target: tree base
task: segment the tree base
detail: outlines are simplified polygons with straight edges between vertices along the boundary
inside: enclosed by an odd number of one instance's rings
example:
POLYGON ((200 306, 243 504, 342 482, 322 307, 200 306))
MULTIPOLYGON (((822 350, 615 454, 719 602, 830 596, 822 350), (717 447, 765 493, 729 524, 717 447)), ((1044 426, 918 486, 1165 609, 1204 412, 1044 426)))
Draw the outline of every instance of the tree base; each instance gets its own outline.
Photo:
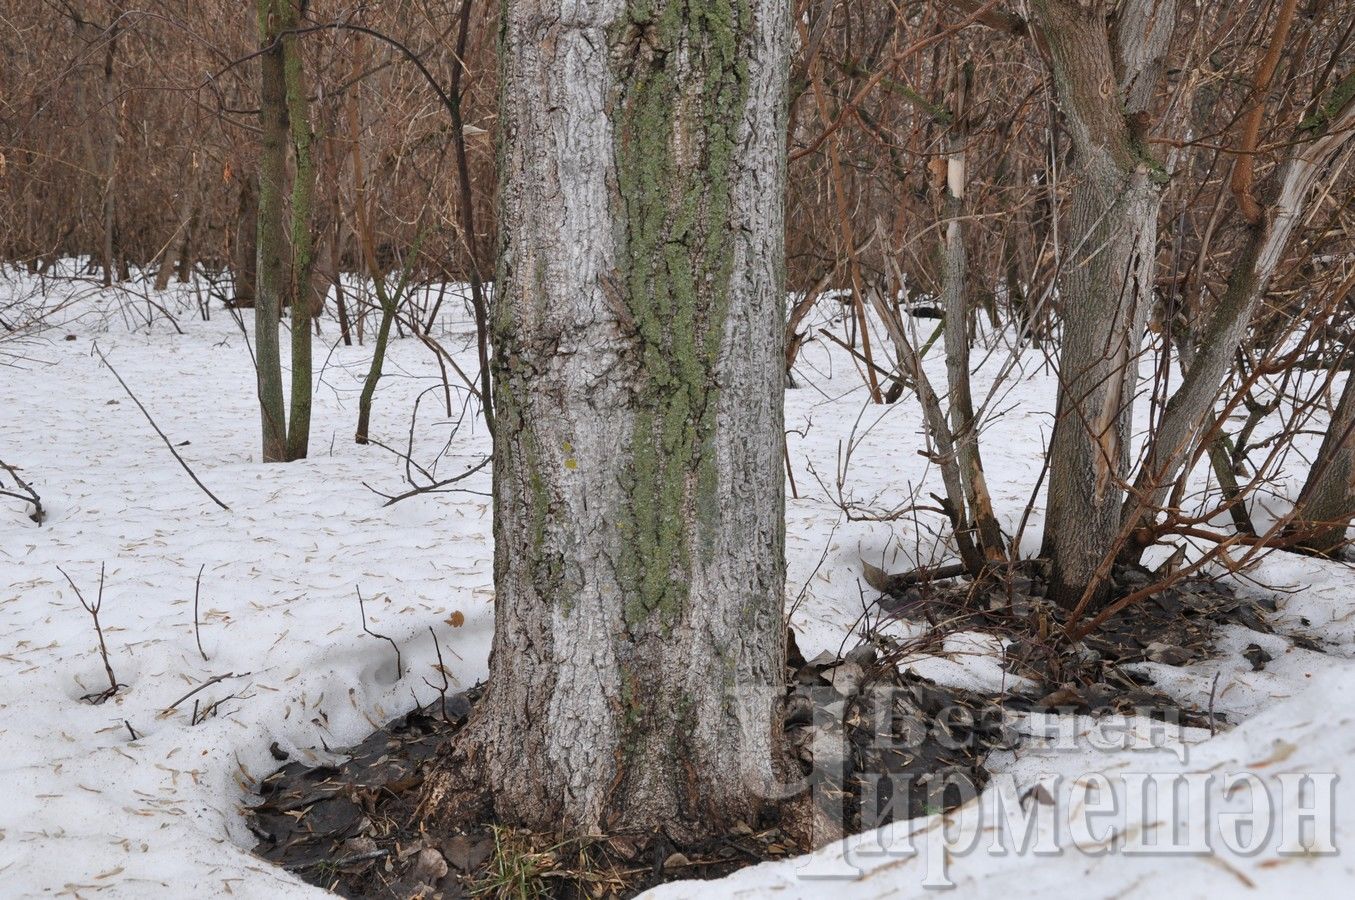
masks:
POLYGON ((629 897, 669 880, 718 878, 745 866, 808 852, 846 835, 962 803, 987 782, 983 761, 989 750, 1009 743, 995 698, 947 688, 898 669, 868 644, 839 659, 826 654, 805 662, 791 636, 784 721, 786 744, 781 769, 789 773, 782 797, 768 799, 761 821, 742 822, 706 839, 679 843, 656 831, 579 836, 528 830, 497 817, 478 764, 460 749, 458 739, 484 691, 479 687, 417 709, 374 733, 337 766, 311 767, 292 761, 264 780, 248 823, 260 841, 255 851, 309 882, 349 897, 456 897, 479 891, 488 896, 629 897), (902 778, 919 787, 906 798, 875 790, 880 775, 902 778), (874 714, 883 696, 891 706, 888 717, 874 714), (879 721, 889 722, 890 734, 875 733, 879 721), (946 718, 945 734, 929 725, 946 718), (944 713, 963 708, 960 718, 944 713))

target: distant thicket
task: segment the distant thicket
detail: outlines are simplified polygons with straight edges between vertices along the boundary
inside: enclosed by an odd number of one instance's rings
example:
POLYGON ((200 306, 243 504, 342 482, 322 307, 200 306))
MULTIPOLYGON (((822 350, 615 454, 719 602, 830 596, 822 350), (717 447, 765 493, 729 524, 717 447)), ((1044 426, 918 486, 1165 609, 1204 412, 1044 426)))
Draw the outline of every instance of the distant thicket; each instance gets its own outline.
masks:
MULTIPOLYGON (((940 292, 939 248, 948 135, 962 124, 968 152, 966 215, 970 285, 980 306, 1017 312, 1039 306, 1038 325, 1054 310, 1044 303, 1059 257, 1053 226, 1073 163, 1071 141, 1056 105, 1047 49, 1003 4, 797 0, 791 78, 786 266, 792 291, 837 288, 858 296, 889 275, 888 258, 897 260, 920 303, 940 292), (969 102, 955 110, 955 85, 963 77, 969 102)), ((62 256, 80 255, 122 279, 135 267, 225 270, 250 264, 258 155, 259 43, 252 4, 229 0, 0 0, 0 44, 4 71, 0 110, 0 258, 38 270, 62 256)), ((365 196, 378 253, 393 264, 422 238, 418 267, 428 278, 464 278, 471 246, 487 272, 493 267, 497 2, 473 3, 460 86, 477 235, 462 235, 447 97, 451 94, 460 4, 452 0, 371 3, 316 0, 306 6, 301 26, 316 143, 317 187, 313 226, 319 268, 362 271, 356 208, 365 196), (355 150, 363 164, 362 184, 354 178, 355 150)), ((1162 306, 1155 320, 1197 309, 1222 293, 1245 226, 1229 209, 1229 180, 1247 137, 1241 118, 1272 34, 1275 0, 1180 4, 1167 68, 1141 137, 1173 176, 1160 216, 1157 277, 1162 306)), ((1314 101, 1351 74, 1351 9, 1347 3, 1305 0, 1298 7, 1250 156, 1258 186, 1281 159, 1299 124, 1323 114, 1314 101)), ((1348 241, 1351 178, 1337 178, 1325 202, 1314 205, 1270 291, 1277 303, 1301 303, 1335 241, 1348 241)))

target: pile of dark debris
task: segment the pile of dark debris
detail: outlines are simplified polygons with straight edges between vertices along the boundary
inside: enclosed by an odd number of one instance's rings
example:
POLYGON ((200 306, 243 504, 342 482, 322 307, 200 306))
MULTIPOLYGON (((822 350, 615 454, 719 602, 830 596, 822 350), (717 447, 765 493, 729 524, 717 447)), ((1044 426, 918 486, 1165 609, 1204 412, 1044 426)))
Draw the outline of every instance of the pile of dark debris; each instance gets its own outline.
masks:
MULTIPOLYGON (((1183 723, 1212 728, 1227 721, 1223 713, 1210 713, 1205 697, 1200 707, 1183 707, 1153 687, 1152 677, 1131 664, 1148 662, 1181 667, 1219 654, 1217 637, 1222 626, 1237 625, 1261 634, 1274 634, 1271 618, 1278 608, 1273 595, 1245 596, 1219 580, 1201 576, 1177 579, 1107 619, 1093 632, 1075 641, 1067 639, 1068 612, 1046 598, 1037 572, 983 584, 955 579, 924 581, 867 570, 868 578, 882 593, 878 623, 893 617, 927 624, 921 637, 895 646, 892 659, 905 664, 908 656, 940 647, 946 635, 964 631, 988 632, 1003 640, 1005 668, 1040 685, 1039 691, 1005 694, 1001 702, 1010 709, 1051 709, 1080 713, 1121 713, 1144 709, 1177 716, 1183 723)), ((1115 571, 1112 597, 1130 595, 1154 583, 1154 574, 1138 567, 1122 567, 1115 571)), ((1255 642, 1241 652, 1254 671, 1263 669, 1272 657, 1255 642)), ((1322 652, 1320 644, 1300 631, 1283 635, 1296 646, 1322 652)))
MULTIPOLYGON (((290 761, 263 780, 248 819, 260 855, 317 885, 348 897, 441 898, 472 897, 629 897, 666 880, 719 877, 744 866, 808 851, 846 834, 952 807, 985 785, 989 752, 1016 745, 1009 714, 1032 709, 1085 713, 1143 711, 1214 729, 1223 719, 1210 708, 1183 707, 1154 688, 1150 677, 1128 664, 1147 661, 1180 666, 1213 654, 1218 626, 1234 623, 1267 634, 1274 603, 1244 597, 1208 579, 1183 579, 1111 619, 1095 633, 1075 643, 1063 640, 1064 613, 1040 595, 1040 585, 1029 578, 984 586, 953 579, 882 588, 875 626, 864 628, 864 641, 843 655, 825 653, 806 661, 788 631, 785 742, 790 767, 800 769, 793 824, 784 817, 739 824, 727 835, 699 846, 674 847, 661 836, 648 840, 599 837, 585 842, 530 834, 488 819, 475 826, 439 829, 426 822, 419 808, 424 772, 464 725, 480 698, 480 688, 448 696, 397 719, 324 766, 290 761), (1007 669, 1040 685, 1039 690, 989 695, 939 685, 908 670, 908 657, 940 648, 947 633, 982 630, 1002 638, 1007 669), (878 624, 889 617, 927 622, 922 639, 902 641, 884 636, 878 624), (897 784, 911 785, 906 796, 891 796, 897 784)), ((1127 593, 1142 587, 1142 572, 1120 572, 1117 589, 1127 593)), ((1270 658, 1255 644, 1244 653, 1255 669, 1270 658)), ((1319 649, 1300 634, 1295 642, 1319 649)))

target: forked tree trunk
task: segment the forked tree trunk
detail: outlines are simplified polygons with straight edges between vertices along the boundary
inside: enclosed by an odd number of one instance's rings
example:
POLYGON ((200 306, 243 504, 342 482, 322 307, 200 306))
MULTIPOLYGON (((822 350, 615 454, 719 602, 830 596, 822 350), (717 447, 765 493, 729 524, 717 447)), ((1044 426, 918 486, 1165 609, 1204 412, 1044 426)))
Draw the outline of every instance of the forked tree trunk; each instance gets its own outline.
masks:
POLYGON ((258 261, 256 303, 256 358, 263 438, 263 461, 292 461, 307 457, 312 403, 311 302, 312 239, 311 222, 314 170, 311 146, 312 139, 302 59, 297 42, 298 6, 291 0, 258 0, 257 13, 261 45, 261 140, 258 213, 258 261), (282 306, 291 306, 291 409, 288 417, 283 396, 278 321, 282 306), (291 182, 290 217, 286 222, 283 197, 287 184, 287 162, 289 145, 295 161, 295 173, 291 182))
POLYGON ((1348 376, 1345 387, 1307 481, 1299 497, 1289 535, 1294 544, 1317 553, 1330 554, 1344 545, 1348 526, 1355 515, 1355 375, 1348 376))
POLYGON ((1175 0, 1133 0, 1121 5, 1115 22, 1108 24, 1106 3, 1075 0, 1037 0, 1038 25, 1052 57, 1055 86, 1076 153, 1060 286, 1063 323, 1056 421, 1051 441, 1047 514, 1043 552, 1050 562, 1050 595, 1063 606, 1076 605, 1091 585, 1090 602, 1099 603, 1107 591, 1098 574, 1119 533, 1140 348, 1152 300, 1159 200, 1165 173, 1146 151, 1143 139, 1155 84, 1175 18, 1175 0))
MULTIPOLYGON (((571 6, 567 17, 549 0, 509 0, 502 25, 500 260, 493 314, 496 433, 494 462, 496 622, 488 691, 460 744, 484 768, 500 817, 546 830, 579 833, 661 829, 676 840, 707 836, 740 819, 753 822, 773 770, 783 658, 783 211, 788 13, 787 0, 654 4, 641 0, 571 6)), ((432 779, 428 801, 435 810, 457 786, 455 775, 432 779)))

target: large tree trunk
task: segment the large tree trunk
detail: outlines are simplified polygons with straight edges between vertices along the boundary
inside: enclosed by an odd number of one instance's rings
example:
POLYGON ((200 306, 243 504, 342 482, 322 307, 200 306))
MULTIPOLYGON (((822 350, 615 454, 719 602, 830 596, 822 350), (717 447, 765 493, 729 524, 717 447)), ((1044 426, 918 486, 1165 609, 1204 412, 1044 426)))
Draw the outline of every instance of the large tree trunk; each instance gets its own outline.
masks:
POLYGON ((1295 545, 1318 553, 1329 554, 1343 546, 1348 526, 1355 515, 1355 375, 1348 376, 1345 387, 1307 481, 1299 497, 1288 536, 1295 545))
POLYGON ((1145 150, 1143 139, 1159 68, 1174 24, 1175 0, 1134 0, 1122 5, 1114 22, 1108 25, 1104 4, 1064 0, 1038 0, 1038 25, 1052 57, 1055 86, 1076 153, 1061 282, 1063 327, 1056 420, 1051 446, 1044 554, 1050 561, 1050 594, 1065 607, 1077 604, 1091 585, 1090 602, 1099 603, 1107 589, 1096 585, 1103 562, 1119 535, 1140 348, 1152 299, 1159 199, 1165 173, 1145 150))
MULTIPOLYGON (((568 8, 543 0, 509 0, 502 25, 500 260, 493 314, 496 629, 487 692, 460 745, 483 766, 500 817, 550 831, 658 830, 678 840, 710 835, 738 819, 753 821, 772 775, 783 659, 783 211, 788 13, 786 0, 663 4, 617 0, 568 8)), ((431 785, 432 808, 454 785, 449 778, 431 785)))

